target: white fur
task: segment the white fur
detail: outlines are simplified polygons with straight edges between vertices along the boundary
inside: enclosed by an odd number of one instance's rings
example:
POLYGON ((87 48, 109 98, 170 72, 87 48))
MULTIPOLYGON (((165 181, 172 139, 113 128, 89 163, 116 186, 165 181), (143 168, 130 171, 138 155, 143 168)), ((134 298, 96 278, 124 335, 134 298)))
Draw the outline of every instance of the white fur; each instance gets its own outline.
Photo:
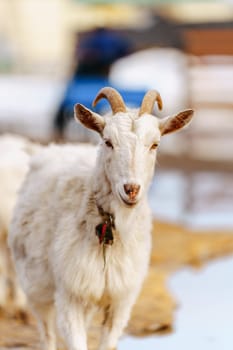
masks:
POLYGON ((30 171, 22 187, 11 228, 9 242, 22 286, 37 317, 45 349, 52 350, 56 348, 53 322, 55 305, 57 324, 69 350, 87 350, 86 331, 88 320, 96 307, 101 307, 105 312, 105 320, 99 350, 116 349, 117 341, 128 321, 131 309, 136 300, 147 271, 151 247, 151 215, 147 200, 147 190, 153 175, 156 158, 156 150, 150 150, 152 144, 159 143, 160 137, 159 122, 157 118, 150 115, 137 116, 138 112, 130 110, 126 113, 119 113, 110 117, 98 117, 98 123, 102 121, 104 126, 102 134, 103 138, 98 153, 95 146, 51 146, 45 149, 33 159, 30 171), (115 225, 114 242, 112 246, 106 246, 106 265, 104 265, 103 248, 95 233, 95 227, 103 221, 97 209, 97 205, 115 216, 115 225), (129 207, 122 201, 128 199, 123 186, 128 183, 136 183, 141 186, 135 205, 129 207), (112 141, 113 149, 105 144, 105 139, 112 141))
POLYGON ((6 241, 6 239, 13 210, 16 200, 18 190, 21 185, 26 173, 29 168, 29 159, 32 153, 34 153, 39 146, 32 143, 26 139, 19 136, 11 135, 7 135, 0 136, 0 200, 1 198, 0 205, 0 306, 4 308, 8 306, 8 302, 11 298, 16 308, 21 309, 25 307, 25 298, 23 293, 19 287, 13 270, 6 241))

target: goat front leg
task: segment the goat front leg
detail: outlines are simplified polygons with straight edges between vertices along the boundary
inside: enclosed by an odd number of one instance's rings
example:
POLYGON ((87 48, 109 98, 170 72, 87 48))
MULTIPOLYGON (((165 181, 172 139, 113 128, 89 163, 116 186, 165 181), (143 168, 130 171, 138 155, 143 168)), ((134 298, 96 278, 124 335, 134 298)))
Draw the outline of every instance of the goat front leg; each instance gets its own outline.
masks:
POLYGON ((55 321, 54 308, 52 304, 45 305, 35 304, 30 303, 31 308, 37 320, 39 332, 43 350, 56 350, 56 338, 55 321))
POLYGON ((116 350, 119 337, 122 335, 123 331, 127 324, 130 317, 132 307, 136 300, 137 294, 134 294, 122 297, 123 299, 113 300, 111 305, 109 305, 105 310, 105 314, 103 324, 103 328, 100 346, 99 345, 99 350, 116 350))
POLYGON ((83 304, 76 299, 66 293, 57 292, 55 299, 56 304, 57 316, 57 325, 61 335, 63 338, 69 350, 87 350, 87 340, 85 322, 85 308, 83 304))

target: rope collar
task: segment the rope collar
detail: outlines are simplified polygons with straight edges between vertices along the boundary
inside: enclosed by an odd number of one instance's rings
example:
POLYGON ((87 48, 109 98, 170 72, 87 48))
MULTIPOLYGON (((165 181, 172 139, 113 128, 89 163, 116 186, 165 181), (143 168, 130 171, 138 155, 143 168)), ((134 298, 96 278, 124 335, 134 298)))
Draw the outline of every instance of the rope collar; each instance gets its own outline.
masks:
POLYGON ((104 211, 102 207, 97 205, 98 210, 100 215, 102 219, 102 222, 96 226, 96 229, 95 229, 97 237, 99 238, 99 244, 103 244, 103 246, 108 245, 112 245, 114 241, 114 238, 113 233, 115 229, 114 215, 113 217, 113 215, 109 213, 104 211))
POLYGON ((102 245, 103 250, 103 254, 104 268, 105 270, 106 264, 106 247, 110 245, 113 245, 114 240, 114 236, 113 233, 115 229, 114 215, 104 211, 102 207, 96 204, 100 215, 102 219, 102 222, 96 226, 95 231, 97 236, 99 240, 99 244, 102 245))

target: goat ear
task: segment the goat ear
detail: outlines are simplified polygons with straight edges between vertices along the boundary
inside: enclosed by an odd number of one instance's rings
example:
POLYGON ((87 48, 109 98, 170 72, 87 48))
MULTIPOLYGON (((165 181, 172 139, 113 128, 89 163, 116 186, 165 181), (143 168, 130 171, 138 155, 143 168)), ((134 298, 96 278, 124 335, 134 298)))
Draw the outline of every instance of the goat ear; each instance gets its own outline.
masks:
POLYGON ((188 124, 191 120, 193 116, 194 111, 191 109, 187 109, 189 110, 185 110, 179 113, 174 116, 172 116, 165 118, 160 121, 159 127, 162 135, 168 134, 179 130, 181 129, 188 124))
POLYGON ((80 121, 84 126, 88 128, 96 131, 101 134, 104 128, 105 124, 104 119, 98 114, 93 112, 81 104, 76 104, 74 108, 74 116, 76 121, 80 121))

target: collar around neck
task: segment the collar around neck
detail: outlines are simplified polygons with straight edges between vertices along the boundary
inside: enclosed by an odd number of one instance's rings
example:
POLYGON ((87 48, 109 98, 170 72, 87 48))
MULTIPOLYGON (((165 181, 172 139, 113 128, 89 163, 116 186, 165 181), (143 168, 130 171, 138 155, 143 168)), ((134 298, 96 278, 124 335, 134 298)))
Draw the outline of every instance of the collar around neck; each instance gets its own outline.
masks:
POLYGON ((98 211, 102 219, 102 222, 98 225, 96 227, 96 235, 98 236, 100 245, 101 244, 108 245, 112 245, 114 240, 113 232, 115 229, 115 222, 113 214, 106 212, 105 212, 103 208, 97 204, 96 203, 98 211))

